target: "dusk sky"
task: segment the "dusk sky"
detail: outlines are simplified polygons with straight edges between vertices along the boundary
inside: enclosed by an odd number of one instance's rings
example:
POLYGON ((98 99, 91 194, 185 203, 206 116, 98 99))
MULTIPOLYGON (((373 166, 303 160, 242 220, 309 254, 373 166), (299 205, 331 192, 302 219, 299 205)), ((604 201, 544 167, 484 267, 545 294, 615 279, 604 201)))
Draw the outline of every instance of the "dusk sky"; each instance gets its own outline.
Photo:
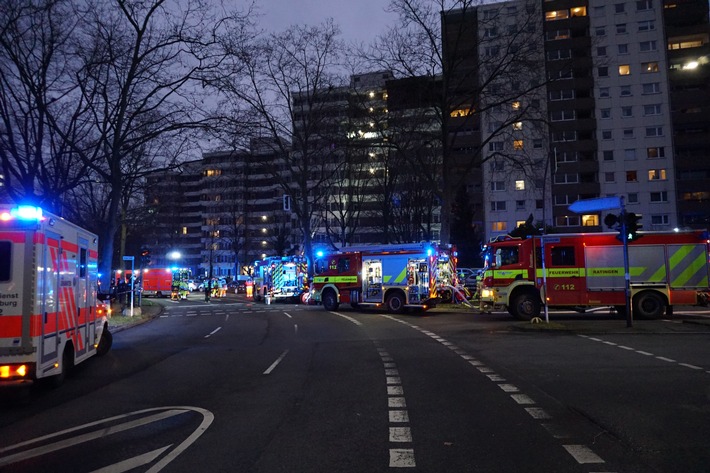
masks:
POLYGON ((321 23, 328 17, 332 17, 342 30, 342 38, 347 41, 368 42, 386 29, 387 25, 395 22, 396 16, 383 10, 388 6, 390 0, 259 0, 260 8, 265 17, 261 21, 263 28, 274 31, 281 31, 293 24, 302 24, 315 25, 321 23))

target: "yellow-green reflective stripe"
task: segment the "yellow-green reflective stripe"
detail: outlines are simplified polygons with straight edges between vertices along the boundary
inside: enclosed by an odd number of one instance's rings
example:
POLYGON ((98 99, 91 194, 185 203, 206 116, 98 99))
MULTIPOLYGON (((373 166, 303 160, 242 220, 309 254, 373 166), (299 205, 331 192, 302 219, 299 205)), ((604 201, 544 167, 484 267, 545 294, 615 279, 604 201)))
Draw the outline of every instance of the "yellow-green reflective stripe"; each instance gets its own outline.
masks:
POLYGON ((493 278, 499 278, 503 279, 508 278, 514 278, 519 275, 523 277, 527 277, 527 270, 493 270, 493 278))
POLYGON ((683 245, 673 254, 669 260, 670 267, 673 268, 681 262, 695 247, 691 245, 683 245))
POLYGON ((314 276, 314 283, 357 283, 357 276, 314 276))
MULTIPOLYGON (((705 260, 706 256, 703 252, 703 254, 699 254, 697 258, 692 262, 690 266, 679 275, 672 283, 672 287, 682 287, 689 281, 691 277, 695 275, 699 270, 704 269, 705 265, 705 260)), ((707 285, 707 278, 704 278, 703 285, 707 285)))
POLYGON ((394 282, 396 284, 402 283, 404 280, 406 276, 406 274, 407 268, 405 267, 397 277, 394 282))
POLYGON ((663 265, 650 277, 649 281, 652 282, 660 282, 665 280, 666 273, 666 269, 667 269, 665 265, 663 265))

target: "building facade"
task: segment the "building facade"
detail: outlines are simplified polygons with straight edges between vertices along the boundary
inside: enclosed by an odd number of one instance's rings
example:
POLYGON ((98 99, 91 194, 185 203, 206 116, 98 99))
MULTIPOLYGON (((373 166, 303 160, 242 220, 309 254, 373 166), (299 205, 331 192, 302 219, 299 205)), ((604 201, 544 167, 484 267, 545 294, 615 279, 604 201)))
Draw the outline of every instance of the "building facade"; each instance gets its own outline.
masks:
MULTIPOLYGON (((710 141, 710 79, 707 1, 635 0, 617 2, 568 0, 536 2, 517 0, 478 6, 463 13, 459 11, 444 14, 444 24, 465 25, 476 39, 476 47, 460 50, 476 60, 467 62, 477 83, 472 95, 480 125, 472 143, 480 142, 485 238, 511 232, 528 213, 541 226, 572 232, 603 230, 603 214, 576 215, 567 208, 575 200, 615 195, 624 197, 626 210, 642 215, 643 229, 707 228, 709 219, 710 159, 707 146, 710 141), (516 38, 525 37, 527 53, 545 67, 531 68, 517 79, 489 70, 515 60, 516 38), (522 107, 525 111, 508 131, 511 112, 505 107, 522 107)), ((455 127, 460 118, 452 115, 448 126, 455 127)), ((473 188, 479 185, 476 177, 471 178, 473 188)), ((459 64, 456 56, 448 62, 459 64)))

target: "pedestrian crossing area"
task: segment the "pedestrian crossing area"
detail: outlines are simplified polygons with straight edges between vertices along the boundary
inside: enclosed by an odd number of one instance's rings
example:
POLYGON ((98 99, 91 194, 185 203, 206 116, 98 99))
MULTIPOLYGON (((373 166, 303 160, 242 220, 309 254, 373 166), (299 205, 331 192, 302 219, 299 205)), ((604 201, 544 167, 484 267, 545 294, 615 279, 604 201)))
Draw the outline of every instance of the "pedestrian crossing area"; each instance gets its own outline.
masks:
MULTIPOLYGON (((272 305, 268 307, 261 305, 256 306, 250 305, 231 305, 228 307, 218 307, 205 305, 196 307, 167 307, 164 312, 159 316, 162 318, 179 317, 225 316, 238 314, 242 315, 271 313, 278 309, 272 305)), ((283 306, 283 310, 290 312, 296 312, 306 310, 306 306, 292 305, 283 306)))

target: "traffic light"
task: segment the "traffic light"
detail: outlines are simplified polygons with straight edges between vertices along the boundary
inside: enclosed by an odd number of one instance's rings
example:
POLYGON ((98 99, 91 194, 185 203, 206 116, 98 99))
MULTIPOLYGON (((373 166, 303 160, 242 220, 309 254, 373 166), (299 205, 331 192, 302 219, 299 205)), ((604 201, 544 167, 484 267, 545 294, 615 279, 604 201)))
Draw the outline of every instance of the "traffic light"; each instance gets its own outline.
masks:
POLYGON ((140 267, 145 267, 149 265, 151 261, 150 258, 150 250, 143 248, 142 250, 141 248, 140 267))
POLYGON ((629 241, 635 241, 643 236, 638 234, 638 232, 642 227, 642 225, 640 222, 642 216, 632 212, 628 212, 625 214, 626 220, 626 236, 629 241))
POLYGON ((642 227, 640 221, 642 216, 632 212, 627 212, 624 214, 617 215, 613 214, 608 214, 604 219, 604 224, 613 229, 620 231, 616 238, 620 241, 634 241, 642 237, 637 233, 642 227), (626 225, 622 225, 623 222, 626 225))

